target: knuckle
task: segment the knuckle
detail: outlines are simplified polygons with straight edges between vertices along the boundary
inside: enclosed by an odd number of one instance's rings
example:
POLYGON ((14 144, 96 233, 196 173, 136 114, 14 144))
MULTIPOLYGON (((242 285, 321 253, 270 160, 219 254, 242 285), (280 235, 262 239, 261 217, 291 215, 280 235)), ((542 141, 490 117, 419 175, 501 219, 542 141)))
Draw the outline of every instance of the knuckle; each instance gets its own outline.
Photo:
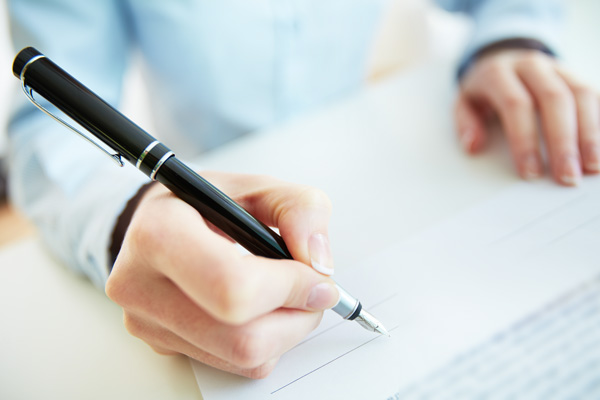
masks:
POLYGON ((498 62, 486 62, 482 67, 482 71, 486 76, 493 77, 498 77, 502 75, 506 72, 506 67, 504 63, 498 62))
POLYGON ((150 346, 153 350, 155 352, 158 354, 168 356, 180 354, 175 351, 156 345, 151 345, 150 343, 150 346))
POLYGON ((569 97, 570 97, 567 88, 556 85, 552 86, 548 86, 544 88, 541 92, 542 99, 553 102, 561 102, 568 101, 569 97))
POLYGON ((107 297, 124 309, 132 307, 139 303, 142 297, 140 294, 140 288, 137 283, 127 279, 127 273, 113 269, 113 271, 109 277, 105 285, 105 293, 107 297))
POLYGON ((572 91, 574 95, 578 98, 583 99, 594 98, 595 96, 595 92, 589 87, 583 84, 577 83, 572 86, 572 91))
POLYGON ((251 302, 252 295, 251 294, 253 285, 252 278, 248 273, 242 272, 244 268, 238 268, 232 267, 239 273, 233 273, 223 272, 219 279, 219 283, 215 285, 215 295, 216 301, 215 305, 217 317, 228 324, 238 325, 248 321, 248 306, 251 302))
POLYGON ((580 147, 583 149, 592 149, 600 145, 600 135, 596 133, 595 135, 586 135, 581 137, 580 140, 580 147))
POLYGON ((129 334, 136 337, 141 338, 145 336, 145 332, 146 330, 141 320, 132 314, 124 311, 123 316, 123 322, 124 326, 129 334))
POLYGON ((276 215, 275 220, 281 221, 288 220, 294 221, 294 219, 306 217, 307 213, 314 212, 321 214, 329 215, 331 213, 332 205, 328 196, 322 191, 313 187, 307 186, 302 186, 300 189, 295 191, 295 196, 287 201, 276 205, 273 213, 276 215))
POLYGON ((269 186, 273 184, 274 183, 279 183, 280 181, 276 178, 270 175, 266 174, 246 174, 248 175, 243 175, 245 180, 250 181, 254 186, 259 187, 269 186))
POLYGON ((511 93, 507 93, 503 99, 503 103, 505 108, 512 111, 517 110, 529 110, 533 108, 533 103, 532 99, 528 96, 523 94, 511 93))
MULTIPOLYGON (((105 293, 107 297, 113 301, 113 302, 118 303, 118 299, 120 294, 120 289, 119 291, 118 286, 115 282, 114 275, 111 274, 108 279, 105 285, 105 293)), ((114 271, 114 266, 113 269, 114 271)))
POLYGON ((243 191, 240 193, 232 194, 233 198, 242 197, 253 197, 262 194, 266 190, 282 184, 283 182, 272 176, 265 174, 232 174, 231 185, 235 184, 239 185, 239 181, 243 182, 245 187, 253 189, 247 191, 243 191))
POLYGON ((106 283, 105 288, 105 292, 108 298, 114 302, 120 304, 124 303, 127 297, 126 285, 121 284, 121 282, 118 278, 117 273, 113 267, 113 273, 109 277, 106 283))
POLYGON ((263 335, 255 328, 248 329, 243 329, 234 337, 231 349, 231 363, 238 367, 245 369, 259 369, 269 358, 266 356, 268 347, 267 346, 263 335))
POLYGON ((251 369, 247 371, 246 376, 247 377, 251 379, 264 379, 268 377, 270 375, 274 368, 275 364, 273 363, 266 363, 256 368, 251 369))
POLYGON ((544 54, 538 51, 524 51, 521 58, 522 62, 535 67, 545 65, 543 64, 547 63, 548 59, 544 54))
POLYGON ((321 190, 313 187, 307 186, 299 193, 297 198, 300 205, 310 207, 324 207, 328 209, 332 209, 331 199, 321 190))
POLYGON ((545 54, 540 52, 536 50, 531 50, 529 51, 523 51, 522 54, 517 62, 523 70, 528 70, 532 72, 541 70, 547 67, 553 60, 545 54))

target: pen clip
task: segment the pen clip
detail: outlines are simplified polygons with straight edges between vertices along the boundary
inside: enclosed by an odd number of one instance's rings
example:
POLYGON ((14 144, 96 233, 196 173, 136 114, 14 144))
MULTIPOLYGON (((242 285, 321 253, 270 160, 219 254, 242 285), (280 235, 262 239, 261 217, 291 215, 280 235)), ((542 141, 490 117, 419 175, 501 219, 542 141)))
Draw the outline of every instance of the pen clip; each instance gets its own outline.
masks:
POLYGON ((117 153, 113 154, 102 147, 89 137, 52 113, 34 99, 33 94, 33 89, 25 83, 25 71, 30 64, 40 58, 45 58, 41 55, 31 59, 23 68, 20 75, 21 87, 25 94, 34 105, 39 109, 59 123, 74 132, 87 141, 95 146, 110 157, 115 162, 122 168, 124 165, 121 154, 117 153))

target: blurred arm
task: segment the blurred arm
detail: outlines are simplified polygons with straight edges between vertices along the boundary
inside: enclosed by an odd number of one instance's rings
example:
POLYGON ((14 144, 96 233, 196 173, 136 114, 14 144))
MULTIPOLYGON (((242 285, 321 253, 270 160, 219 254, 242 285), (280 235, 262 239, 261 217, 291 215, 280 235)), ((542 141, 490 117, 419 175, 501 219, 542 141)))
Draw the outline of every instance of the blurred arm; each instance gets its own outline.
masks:
MULTIPOLYGON (((10 191, 11 199, 36 225, 53 252, 73 269, 85 274, 97 285, 103 287, 108 275, 108 249, 114 224, 128 200, 146 179, 131 168, 119 168, 107 157, 95 148, 39 111, 20 92, 15 94, 14 106, 9 122, 10 191)), ((126 17, 120 1, 85 2, 65 0, 8 0, 11 34, 15 53, 25 46, 34 46, 110 103, 116 106, 121 92, 121 83, 128 58, 129 42, 126 17)))

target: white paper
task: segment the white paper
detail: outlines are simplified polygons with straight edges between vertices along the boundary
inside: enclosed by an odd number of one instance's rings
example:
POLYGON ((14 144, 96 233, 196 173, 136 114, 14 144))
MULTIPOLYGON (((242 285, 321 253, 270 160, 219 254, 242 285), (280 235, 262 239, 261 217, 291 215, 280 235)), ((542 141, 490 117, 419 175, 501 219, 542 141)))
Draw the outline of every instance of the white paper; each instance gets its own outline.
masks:
POLYGON ((600 274, 600 178, 589 178, 577 189, 559 187, 550 182, 519 183, 494 198, 445 221, 407 241, 395 245, 362 262, 348 274, 336 278, 347 290, 360 298, 364 307, 378 318, 391 331, 392 337, 376 336, 353 323, 343 321, 334 313, 327 313, 320 327, 305 340, 282 357, 274 372, 267 379, 255 381, 225 373, 193 361, 193 368, 205 400, 237 399, 305 399, 309 396, 331 399, 391 399, 403 388, 451 361, 456 355, 469 350, 565 293, 600 274))

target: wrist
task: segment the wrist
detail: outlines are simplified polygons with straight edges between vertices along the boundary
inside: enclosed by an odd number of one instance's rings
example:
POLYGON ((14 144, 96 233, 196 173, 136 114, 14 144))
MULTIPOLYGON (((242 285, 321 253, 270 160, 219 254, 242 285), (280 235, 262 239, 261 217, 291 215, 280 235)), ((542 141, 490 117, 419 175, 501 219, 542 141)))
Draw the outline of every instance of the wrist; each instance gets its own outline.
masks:
POLYGON ((109 249, 109 256, 110 256, 108 268, 110 273, 119 253, 128 227, 135 211, 140 202, 149 189, 155 186, 155 182, 149 182, 144 184, 128 202, 116 221, 111 237, 111 241, 109 249))

